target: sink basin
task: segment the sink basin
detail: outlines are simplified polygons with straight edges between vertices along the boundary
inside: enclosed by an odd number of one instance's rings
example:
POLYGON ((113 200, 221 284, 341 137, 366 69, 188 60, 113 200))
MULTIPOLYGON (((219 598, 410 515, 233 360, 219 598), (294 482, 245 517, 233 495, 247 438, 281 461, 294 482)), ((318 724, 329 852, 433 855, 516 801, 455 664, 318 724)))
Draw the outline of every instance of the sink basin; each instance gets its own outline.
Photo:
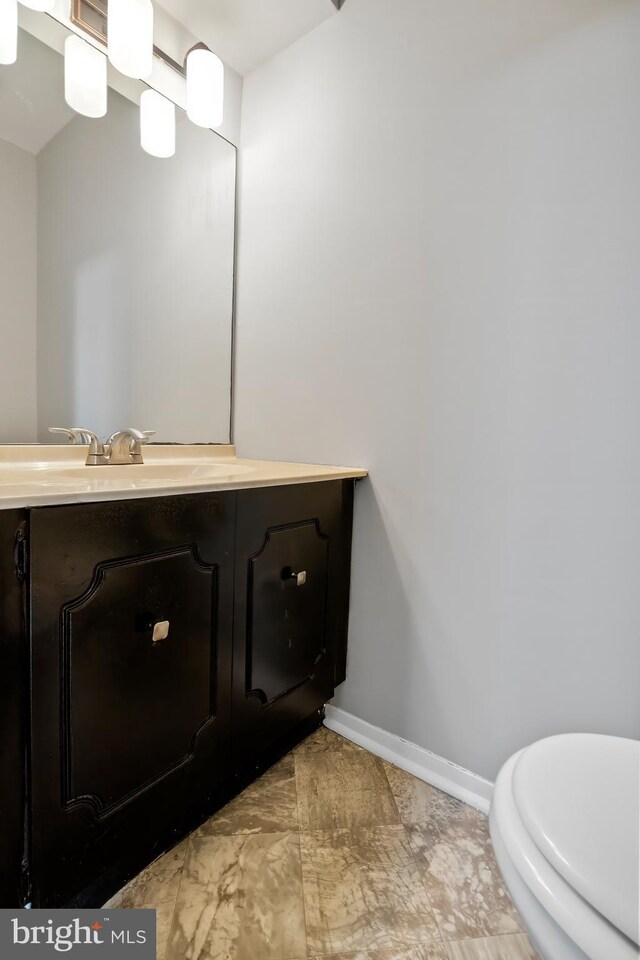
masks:
POLYGON ((56 469, 51 470, 52 477, 63 479, 113 481, 126 481, 136 483, 167 481, 204 481, 230 477, 252 470, 251 467, 230 461, 214 463, 173 463, 159 464, 82 466, 70 468, 56 469))

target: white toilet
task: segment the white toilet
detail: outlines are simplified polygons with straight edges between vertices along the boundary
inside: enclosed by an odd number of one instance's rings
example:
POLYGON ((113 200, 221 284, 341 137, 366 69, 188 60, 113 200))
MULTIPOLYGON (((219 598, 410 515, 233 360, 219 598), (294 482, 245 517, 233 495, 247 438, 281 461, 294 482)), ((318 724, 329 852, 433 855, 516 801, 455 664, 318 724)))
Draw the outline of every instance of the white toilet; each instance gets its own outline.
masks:
POLYGON ((514 755, 503 767, 497 779, 490 815, 490 830, 496 858, 507 887, 526 924, 532 943, 544 960, 639 960, 640 948, 640 741, 584 733, 554 736, 538 742, 514 755))

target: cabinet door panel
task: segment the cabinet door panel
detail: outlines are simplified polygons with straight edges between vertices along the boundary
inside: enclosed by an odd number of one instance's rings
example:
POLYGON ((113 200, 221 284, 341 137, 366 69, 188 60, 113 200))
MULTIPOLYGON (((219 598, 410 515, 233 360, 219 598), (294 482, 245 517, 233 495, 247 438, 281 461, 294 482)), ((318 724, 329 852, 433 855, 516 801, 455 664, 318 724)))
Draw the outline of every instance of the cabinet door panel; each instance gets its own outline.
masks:
POLYGON ((127 559, 98 565, 90 587, 83 596, 62 608, 63 655, 69 667, 65 673, 65 715, 62 723, 65 803, 73 803, 84 797, 93 801, 100 816, 143 789, 149 789, 161 776, 193 759, 197 736, 215 718, 216 652, 209 638, 213 637, 217 566, 203 564, 189 547, 169 554, 127 559), (168 637, 154 641, 153 631, 156 623, 169 623, 168 637))
POLYGON ((27 699, 27 656, 23 616, 23 594, 14 565, 14 544, 19 526, 25 523, 26 514, 22 511, 0 511, 0 908, 14 908, 21 904, 21 870, 24 847, 25 794, 24 790, 25 772, 24 768, 26 719, 28 714, 27 699))
POLYGON ((150 499, 33 510, 31 516, 32 670, 33 705, 32 716, 33 867, 37 902, 53 906, 68 902, 102 872, 165 840, 171 828, 208 798, 229 774, 233 532, 235 515, 235 494, 150 499))
POLYGON ((327 579, 328 540, 320 531, 316 522, 268 530, 265 543, 258 555, 250 560, 248 588, 249 609, 248 622, 247 694, 258 698, 262 704, 270 704, 305 682, 312 680, 317 664, 326 653, 325 623, 327 579))
POLYGON ((347 631, 353 482, 331 482, 239 491, 238 496, 236 548, 236 588, 234 634, 233 727, 234 764, 240 768, 320 709, 333 694, 335 683, 343 679, 347 631))

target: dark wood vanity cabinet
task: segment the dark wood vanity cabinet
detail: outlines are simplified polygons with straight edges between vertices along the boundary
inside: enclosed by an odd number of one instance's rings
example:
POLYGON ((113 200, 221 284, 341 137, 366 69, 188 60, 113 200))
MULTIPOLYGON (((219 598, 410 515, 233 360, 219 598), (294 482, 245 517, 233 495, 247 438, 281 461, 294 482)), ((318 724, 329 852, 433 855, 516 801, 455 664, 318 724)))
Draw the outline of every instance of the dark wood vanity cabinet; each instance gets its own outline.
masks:
POLYGON ((31 901, 35 906, 99 905, 137 871, 211 813, 319 721, 323 707, 345 675, 353 489, 353 481, 330 481, 237 491, 38 508, 23 512, 0 512, 0 644, 4 661, 1 675, 0 907, 31 901), (20 529, 26 538, 14 543, 20 529))
POLYGON ((235 497, 234 493, 88 504, 31 510, 30 522, 31 644, 32 667, 31 792, 31 867, 34 902, 60 906, 95 880, 97 867, 117 869, 134 857, 136 849, 152 854, 154 841, 210 797, 230 773, 229 745, 235 497))

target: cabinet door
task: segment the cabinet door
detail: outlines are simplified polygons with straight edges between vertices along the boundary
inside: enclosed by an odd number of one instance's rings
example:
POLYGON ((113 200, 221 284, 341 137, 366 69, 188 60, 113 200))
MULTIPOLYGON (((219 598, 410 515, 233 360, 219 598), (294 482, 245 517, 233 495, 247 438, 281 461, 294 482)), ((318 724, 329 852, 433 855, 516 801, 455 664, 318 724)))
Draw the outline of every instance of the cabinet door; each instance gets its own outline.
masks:
POLYGON ((0 908, 14 908, 21 904, 21 870, 24 846, 25 801, 24 782, 25 733, 27 713, 27 667, 26 644, 23 619, 23 591, 17 576, 14 561, 17 531, 24 526, 26 514, 20 511, 0 511, 0 908))
POLYGON ((33 870, 37 901, 45 906, 66 903, 110 868, 150 856, 175 825, 206 801, 229 772, 229 741, 233 575, 232 563, 235 493, 221 495, 183 496, 39 509, 31 512, 32 730, 33 870))
POLYGON ((348 612, 353 482, 325 482, 239 491, 237 511, 233 726, 234 764, 240 769, 318 710, 333 694, 335 685, 344 679, 348 612))

